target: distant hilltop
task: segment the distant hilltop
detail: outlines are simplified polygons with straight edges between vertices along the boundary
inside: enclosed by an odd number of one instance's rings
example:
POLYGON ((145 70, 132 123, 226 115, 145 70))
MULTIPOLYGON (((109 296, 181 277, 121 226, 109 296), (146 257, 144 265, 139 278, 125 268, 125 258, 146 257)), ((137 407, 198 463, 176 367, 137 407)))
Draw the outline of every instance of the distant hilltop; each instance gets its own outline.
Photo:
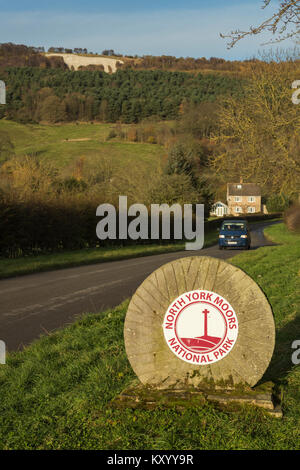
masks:
POLYGON ((116 59, 109 57, 79 55, 72 53, 45 53, 46 57, 62 57, 65 63, 69 69, 77 71, 82 67, 96 66, 97 67, 102 66, 104 71, 108 73, 115 73, 119 64, 124 64, 123 60, 116 59))
POLYGON ((155 70, 185 72, 218 73, 224 75, 243 76, 247 77, 254 63, 258 63, 261 61, 254 59, 239 61, 231 61, 220 58, 212 57, 208 58, 202 57, 195 58, 191 57, 179 57, 163 55, 159 56, 145 55, 141 56, 135 55, 125 55, 117 53, 112 49, 105 49, 101 54, 90 52, 85 48, 78 48, 50 47, 47 52, 43 46, 36 47, 21 45, 10 43, 0 43, 0 68, 15 67, 36 67, 77 70, 104 71, 108 73, 115 73, 118 69, 125 70, 155 70))

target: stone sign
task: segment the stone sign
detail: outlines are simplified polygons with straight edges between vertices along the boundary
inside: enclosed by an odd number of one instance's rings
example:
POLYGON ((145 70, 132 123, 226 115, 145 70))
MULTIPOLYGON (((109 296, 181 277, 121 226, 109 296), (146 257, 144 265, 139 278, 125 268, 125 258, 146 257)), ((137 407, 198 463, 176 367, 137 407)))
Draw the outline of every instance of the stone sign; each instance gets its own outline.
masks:
POLYGON ((5 84, 4 82, 0 80, 0 106, 1 104, 5 105, 6 103, 6 89, 5 84))
POLYGON ((269 364, 273 353, 275 341, 275 329, 272 311, 267 299, 257 284, 239 268, 215 258, 201 256, 183 258, 169 263, 156 270, 142 283, 133 296, 129 305, 124 326, 125 345, 128 358, 133 369, 142 384, 157 389, 186 389, 190 387, 196 388, 208 384, 229 389, 240 385, 255 386, 262 377, 269 364))

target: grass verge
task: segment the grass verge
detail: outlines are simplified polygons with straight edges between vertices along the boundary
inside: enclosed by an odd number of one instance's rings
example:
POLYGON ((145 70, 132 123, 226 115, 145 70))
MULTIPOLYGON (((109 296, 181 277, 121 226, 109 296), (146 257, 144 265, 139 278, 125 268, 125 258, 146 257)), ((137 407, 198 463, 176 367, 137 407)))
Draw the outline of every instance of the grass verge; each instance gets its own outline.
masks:
POLYGON ((283 225, 275 225, 267 229, 268 235, 283 246, 267 247, 241 254, 233 258, 232 262, 243 269, 257 281, 268 297, 274 312, 277 332, 276 351, 266 377, 281 383, 284 388, 283 402, 284 418, 279 420, 270 417, 262 410, 246 406, 236 413, 218 412, 212 404, 179 413, 173 409, 152 411, 132 410, 112 410, 107 407, 108 402, 130 383, 134 376, 125 354, 123 339, 123 324, 127 306, 127 302, 113 310, 95 315, 87 315, 73 325, 38 340, 21 352, 9 354, 7 365, 0 366, 0 449, 139 449, 189 450, 198 449, 300 449, 300 367, 291 363, 291 344, 294 339, 300 339, 299 319, 299 260, 300 238, 287 233, 283 225))
MULTIPOLYGON (((137 257, 153 255, 184 250, 186 245, 182 242, 179 243, 164 244, 158 245, 154 244, 144 245, 135 245, 124 247, 112 247, 67 251, 45 255, 23 257, 14 259, 0 258, 0 279, 37 272, 47 271, 83 265, 100 263, 104 262, 128 259, 137 257)), ((205 248, 218 242, 218 233, 214 231, 205 234, 205 248)))

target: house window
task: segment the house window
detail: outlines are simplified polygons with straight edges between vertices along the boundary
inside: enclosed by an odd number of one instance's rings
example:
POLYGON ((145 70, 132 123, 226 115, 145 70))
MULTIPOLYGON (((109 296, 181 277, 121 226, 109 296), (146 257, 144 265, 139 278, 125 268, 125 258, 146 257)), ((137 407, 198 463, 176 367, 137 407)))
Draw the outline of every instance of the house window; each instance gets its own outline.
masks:
POLYGON ((242 185, 240 184, 238 184, 237 187, 237 189, 242 189, 242 185))
POLYGON ((234 199, 235 202, 241 202, 242 200, 241 196, 235 196, 234 199))
POLYGON ((241 213, 242 211, 241 207, 237 206, 235 208, 235 212, 237 213, 241 213))
POLYGON ((255 213, 255 207, 248 207, 247 210, 248 213, 255 213))
POLYGON ((255 197, 253 196, 249 196, 248 198, 248 202, 255 202, 255 197))

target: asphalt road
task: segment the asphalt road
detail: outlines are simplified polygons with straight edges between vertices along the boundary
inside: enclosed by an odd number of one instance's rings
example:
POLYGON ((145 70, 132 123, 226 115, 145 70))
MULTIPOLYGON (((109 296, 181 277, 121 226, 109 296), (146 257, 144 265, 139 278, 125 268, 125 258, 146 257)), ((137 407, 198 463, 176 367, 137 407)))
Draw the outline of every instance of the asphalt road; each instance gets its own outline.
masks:
MULTIPOLYGON (((241 251, 229 249, 220 251, 217 245, 198 251, 184 251, 157 255, 120 261, 116 261, 28 275, 0 281, 0 339, 5 341, 7 350, 16 350, 21 349, 41 335, 71 323, 81 314, 98 312, 110 307, 114 307, 133 294, 142 281, 152 272, 163 264, 181 257, 192 256, 210 256, 225 259, 230 258, 241 251)), ((263 229, 272 223, 264 223, 251 227, 252 249, 267 245, 273 245, 263 236, 263 229)))

